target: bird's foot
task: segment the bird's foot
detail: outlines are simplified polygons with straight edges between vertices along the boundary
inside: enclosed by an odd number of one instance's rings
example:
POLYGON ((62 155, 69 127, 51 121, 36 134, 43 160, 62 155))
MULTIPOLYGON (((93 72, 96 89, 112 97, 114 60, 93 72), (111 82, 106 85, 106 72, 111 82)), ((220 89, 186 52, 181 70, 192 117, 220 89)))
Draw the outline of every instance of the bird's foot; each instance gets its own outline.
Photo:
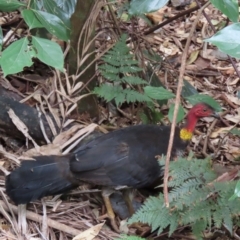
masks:
POLYGON ((105 190, 102 190, 102 195, 105 205, 105 206, 107 210, 107 215, 110 221, 111 225, 115 232, 120 233, 119 227, 117 225, 114 211, 113 210, 109 197, 110 196, 112 192, 107 189, 103 189, 105 190))
POLYGON ((128 227, 130 228, 134 228, 136 229, 136 233, 140 236, 142 237, 144 236, 151 231, 151 229, 149 225, 138 222, 134 223, 133 223, 128 227))

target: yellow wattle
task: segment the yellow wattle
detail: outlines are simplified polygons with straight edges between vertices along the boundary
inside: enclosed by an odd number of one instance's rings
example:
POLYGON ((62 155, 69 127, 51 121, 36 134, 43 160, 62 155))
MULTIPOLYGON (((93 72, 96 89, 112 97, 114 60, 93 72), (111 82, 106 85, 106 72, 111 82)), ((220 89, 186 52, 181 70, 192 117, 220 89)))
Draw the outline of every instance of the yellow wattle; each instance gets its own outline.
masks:
POLYGON ((180 138, 185 141, 191 140, 191 139, 193 135, 193 133, 187 129, 186 128, 182 128, 180 131, 180 138))

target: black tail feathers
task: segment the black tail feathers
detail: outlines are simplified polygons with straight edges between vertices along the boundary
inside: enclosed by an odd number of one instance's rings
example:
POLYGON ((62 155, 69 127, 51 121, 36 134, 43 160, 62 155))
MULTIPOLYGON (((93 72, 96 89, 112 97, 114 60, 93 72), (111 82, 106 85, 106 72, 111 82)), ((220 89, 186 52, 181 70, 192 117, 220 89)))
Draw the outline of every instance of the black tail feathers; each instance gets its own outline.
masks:
POLYGON ((15 170, 10 174, 6 178, 6 192, 9 197, 17 204, 25 204, 31 201, 39 199, 45 196, 54 195, 62 193, 72 189, 76 187, 76 184, 74 184, 70 181, 69 158, 66 156, 40 156, 35 158, 35 160, 28 160, 22 161, 21 166, 15 170))

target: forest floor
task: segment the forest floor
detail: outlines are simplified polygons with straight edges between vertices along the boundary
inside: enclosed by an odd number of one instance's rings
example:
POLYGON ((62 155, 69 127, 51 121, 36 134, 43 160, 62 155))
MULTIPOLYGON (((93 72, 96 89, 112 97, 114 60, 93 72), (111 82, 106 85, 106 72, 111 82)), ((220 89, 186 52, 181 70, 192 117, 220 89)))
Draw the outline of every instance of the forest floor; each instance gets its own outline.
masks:
MULTIPOLYGON (((63 153, 62 145, 68 141, 64 149, 65 153, 72 150, 75 139, 90 134, 99 124, 101 132, 105 133, 112 130, 142 122, 130 105, 117 109, 100 101, 99 106, 100 119, 91 119, 88 114, 79 114, 76 109, 76 105, 67 104, 64 97, 69 96, 62 86, 66 86, 67 77, 59 78, 60 74, 37 61, 32 68, 26 69, 23 73, 1 78, 1 87, 19 96, 21 101, 34 108, 44 106, 45 111, 52 113, 57 120, 63 125, 67 123, 66 119, 62 120, 69 108, 74 105, 73 111, 66 117, 74 123, 74 127, 56 134, 55 140, 36 149, 31 141, 18 141, 7 136, 0 136, 2 146, 0 150, 1 154, 0 165, 2 172, 0 176, 0 240, 7 239, 29 239, 33 240, 42 239, 71 239, 76 236, 75 240, 80 239, 114 239, 121 236, 112 230, 106 216, 106 210, 99 189, 95 186, 84 185, 64 196, 47 197, 42 200, 32 202, 26 206, 15 206, 5 194, 5 176, 16 167, 16 163, 24 156, 28 157, 38 153, 47 155, 63 153), (63 101, 62 105, 58 104, 63 101)), ((189 5, 176 8, 169 4, 158 11, 147 15, 148 20, 153 25, 149 26, 143 18, 127 21, 123 14, 122 19, 113 20, 108 10, 104 8, 100 11, 96 32, 100 33, 96 40, 96 49, 99 54, 100 47, 102 52, 116 41, 115 32, 117 28, 122 32, 138 38, 134 43, 128 43, 133 53, 138 55, 143 69, 147 69, 147 65, 150 61, 155 67, 154 72, 161 84, 176 94, 181 58, 187 39, 191 38, 184 78, 191 85, 187 88, 190 92, 193 88, 200 93, 207 94, 219 102, 222 108, 221 120, 206 118, 198 124, 196 131, 188 150, 192 150, 196 156, 200 158, 211 155, 214 159, 216 166, 229 167, 237 165, 240 152, 240 138, 228 133, 232 128, 240 125, 240 80, 228 56, 203 40, 213 35, 205 15, 200 16, 193 34, 189 35, 194 21, 198 18, 197 11, 190 11, 184 15, 176 18, 160 27, 155 27, 190 9, 189 5), (144 49, 149 49, 158 56, 161 62, 147 58, 144 54, 144 49), (141 35, 147 30, 147 34, 141 35), (153 32, 153 27, 157 28, 153 32)), ((210 4, 204 11, 209 18, 217 30, 226 22, 226 18, 210 4)), ((0 14, 0 22, 6 34, 19 22, 11 22, 11 19, 19 19, 20 12, 13 12, 0 14)), ((117 219, 123 231, 139 235, 137 230, 126 225, 127 219, 121 219, 118 214, 117 219)), ((160 108, 165 117, 163 120, 166 125, 170 124, 167 118, 167 114, 170 104, 175 100, 171 100, 160 108)), ((144 236, 161 239, 167 239, 167 229, 160 237, 150 233, 150 229, 146 226, 144 236)), ((173 235, 170 239, 195 239, 191 234, 183 235, 184 230, 173 235)), ((19 38, 26 33, 25 25, 17 30, 15 38, 19 38)), ((187 110, 192 106, 186 102, 181 100, 182 106, 187 110)), ((135 201, 140 204, 144 199, 140 193, 135 201)), ((240 71, 240 63, 234 59, 235 67, 240 71)), ((208 239, 229 239, 223 236, 216 237, 216 236, 208 239)), ((125 214, 124 209, 115 209, 116 212, 121 211, 125 214)), ((112 201, 118 202, 118 195, 112 201)))

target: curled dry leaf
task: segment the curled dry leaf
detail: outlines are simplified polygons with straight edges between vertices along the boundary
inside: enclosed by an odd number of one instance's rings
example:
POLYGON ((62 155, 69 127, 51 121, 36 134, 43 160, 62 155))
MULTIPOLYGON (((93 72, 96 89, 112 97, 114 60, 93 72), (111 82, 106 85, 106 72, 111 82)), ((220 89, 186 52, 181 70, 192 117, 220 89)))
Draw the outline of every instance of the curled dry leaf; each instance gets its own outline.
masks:
POLYGON ((60 146, 67 142, 71 137, 75 135, 78 130, 84 128, 85 126, 81 124, 80 124, 72 126, 70 129, 69 129, 57 135, 53 141, 53 144, 59 146, 60 146))
POLYGON ((19 131, 21 131, 26 138, 30 140, 31 140, 34 145, 34 146, 38 151, 39 147, 32 137, 29 135, 27 126, 24 124, 14 112, 12 109, 9 109, 8 113, 10 118, 11 118, 12 121, 19 131))
POLYGON ((231 122, 235 123, 235 124, 240 122, 240 114, 235 115, 227 114, 227 116, 226 114, 224 118, 231 122))
POLYGON ((229 126, 231 127, 227 127, 219 128, 212 132, 210 136, 212 138, 216 138, 223 134, 225 134, 229 132, 233 127, 234 126, 229 126))
POLYGON ((95 238, 98 234, 105 222, 104 223, 98 224, 84 231, 73 238, 72 240, 91 240, 95 238))
POLYGON ((231 94, 225 94, 226 97, 233 103, 237 105, 240 105, 240 99, 237 97, 231 94))
POLYGON ((24 154, 20 157, 23 158, 26 160, 26 157, 30 157, 30 158, 34 156, 41 155, 61 155, 61 147, 58 145, 50 143, 51 144, 41 146, 37 151, 35 148, 33 148, 23 153, 24 154))

